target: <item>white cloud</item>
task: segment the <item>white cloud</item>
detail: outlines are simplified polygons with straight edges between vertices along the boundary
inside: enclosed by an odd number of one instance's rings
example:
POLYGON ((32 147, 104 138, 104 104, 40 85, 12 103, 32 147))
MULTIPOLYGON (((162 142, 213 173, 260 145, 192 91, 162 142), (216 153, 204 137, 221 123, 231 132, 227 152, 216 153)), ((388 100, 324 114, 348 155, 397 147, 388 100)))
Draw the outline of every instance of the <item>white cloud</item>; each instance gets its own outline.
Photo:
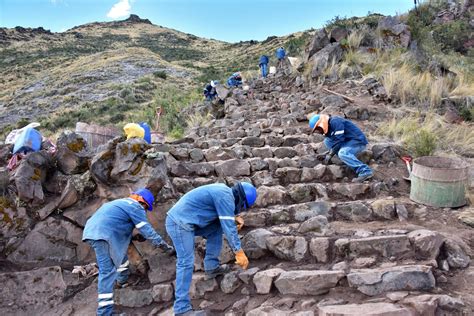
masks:
POLYGON ((119 0, 116 4, 115 3, 107 14, 107 17, 114 19, 123 17, 127 17, 130 13, 131 9, 131 4, 130 6, 129 0, 119 0))

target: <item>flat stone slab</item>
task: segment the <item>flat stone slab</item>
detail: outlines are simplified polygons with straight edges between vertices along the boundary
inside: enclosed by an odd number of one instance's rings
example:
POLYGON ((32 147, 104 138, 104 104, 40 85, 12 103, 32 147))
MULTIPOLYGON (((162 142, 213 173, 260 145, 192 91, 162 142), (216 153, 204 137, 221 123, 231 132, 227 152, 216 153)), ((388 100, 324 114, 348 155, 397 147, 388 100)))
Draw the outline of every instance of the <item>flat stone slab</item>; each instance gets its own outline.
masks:
POLYGON ((388 303, 368 303, 366 304, 358 304, 336 305, 323 306, 319 308, 319 316, 358 316, 362 315, 371 316, 414 316, 416 315, 413 311, 406 307, 400 305, 388 303))
POLYGON ((29 271, 5 273, 0 273, 0 284, 3 284, 0 288, 0 315, 38 315, 61 303, 65 295, 66 285, 64 281, 61 268, 58 266, 53 266, 29 271))
POLYGON ((407 266, 397 266, 389 268, 352 270, 347 276, 347 278, 351 287, 355 287, 361 292, 367 295, 372 296, 378 295, 385 292, 398 291, 408 291, 429 290, 435 288, 435 279, 432 273, 430 266, 420 265, 409 265, 407 266))
POLYGON ((310 295, 317 295, 325 293, 331 288, 335 287, 337 284, 346 274, 342 271, 322 271, 300 270, 298 271, 292 271, 282 272, 275 282, 275 286, 281 294, 310 295))
POLYGON ((393 236, 379 236, 355 239, 340 239, 336 241, 336 245, 340 254, 348 253, 350 257, 355 258, 355 257, 376 255, 388 258, 392 257, 399 258, 406 254, 410 253, 412 250, 409 238, 405 235, 397 235, 393 236))

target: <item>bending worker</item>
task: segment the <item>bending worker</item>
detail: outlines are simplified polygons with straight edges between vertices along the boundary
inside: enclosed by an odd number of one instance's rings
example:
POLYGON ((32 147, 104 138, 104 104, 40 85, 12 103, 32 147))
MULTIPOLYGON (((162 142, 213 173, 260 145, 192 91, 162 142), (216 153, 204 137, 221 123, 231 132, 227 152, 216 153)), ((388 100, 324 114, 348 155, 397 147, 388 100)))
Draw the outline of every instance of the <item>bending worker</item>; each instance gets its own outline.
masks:
POLYGON ((103 204, 86 223, 83 234, 82 240, 88 242, 95 251, 97 263, 99 269, 98 284, 98 304, 97 315, 112 315, 113 309, 113 287, 117 278, 119 285, 126 283, 129 273, 128 269, 129 263, 127 256, 127 249, 132 238, 133 229, 136 228, 140 231, 137 240, 145 238, 151 241, 151 243, 164 251, 168 254, 172 254, 174 251, 173 247, 167 244, 160 235, 156 233, 152 226, 147 219, 146 210, 152 211, 154 200, 153 194, 147 189, 139 189, 126 198, 119 199, 103 204))
POLYGON ((311 129, 311 134, 315 131, 325 136, 324 143, 329 150, 328 152, 318 156, 319 159, 324 160, 324 164, 328 164, 334 155, 337 155, 343 162, 357 173, 357 178, 353 178, 353 182, 363 182, 373 177, 373 172, 369 166, 357 159, 356 155, 365 149, 368 142, 366 137, 360 129, 352 121, 336 116, 332 117, 324 114, 314 115, 309 121, 309 125, 311 129))
POLYGON ((170 210, 166 219, 166 229, 174 244, 177 255, 175 296, 174 309, 175 315, 205 315, 203 311, 193 311, 189 293, 194 267, 194 236, 203 236, 206 240, 206 251, 204 261, 205 274, 208 279, 227 273, 231 268, 227 265, 220 265, 219 258, 222 246, 222 234, 224 233, 228 242, 236 257, 236 264, 246 270, 249 262, 241 246, 237 231, 243 226, 243 220, 238 214, 245 211, 253 205, 257 197, 257 191, 251 183, 239 182, 232 187, 219 183, 201 186, 192 190, 184 195, 170 210))

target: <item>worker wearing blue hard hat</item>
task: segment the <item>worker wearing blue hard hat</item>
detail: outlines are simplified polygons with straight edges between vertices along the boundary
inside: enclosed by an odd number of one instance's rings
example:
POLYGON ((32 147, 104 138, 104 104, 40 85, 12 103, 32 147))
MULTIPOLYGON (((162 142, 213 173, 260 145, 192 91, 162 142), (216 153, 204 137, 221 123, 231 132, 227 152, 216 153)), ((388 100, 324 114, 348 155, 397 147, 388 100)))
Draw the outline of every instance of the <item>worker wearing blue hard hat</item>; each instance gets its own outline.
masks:
POLYGON ((166 229, 174 244, 177 255, 175 296, 174 309, 175 315, 204 315, 204 311, 193 311, 189 294, 194 266, 194 236, 203 236, 206 240, 206 252, 204 260, 204 269, 207 278, 212 278, 230 271, 230 267, 226 265, 220 265, 219 258, 222 247, 222 235, 225 235, 230 247, 235 254, 237 265, 246 270, 249 262, 242 248, 237 232, 242 228, 244 221, 239 215, 242 211, 247 211, 255 202, 257 198, 257 190, 252 184, 245 182, 238 182, 231 187, 220 183, 201 186, 186 193, 168 212, 166 220, 166 229))
POLYGON ((129 263, 127 255, 127 249, 132 239, 140 241, 150 240, 152 244, 159 248, 169 255, 174 254, 174 248, 166 243, 147 220, 146 211, 153 211, 154 197, 152 192, 144 187, 135 191, 127 198, 118 199, 104 204, 98 209, 86 223, 82 240, 88 242, 95 251, 99 271, 98 284, 98 304, 97 315, 112 315, 114 302, 113 297, 113 291, 116 280, 119 286, 123 286, 127 281, 129 273, 129 263), (132 237, 133 228, 139 229, 140 234, 132 237))
POLYGON ((333 156, 337 154, 339 159, 356 172, 357 176, 352 182, 362 182, 373 177, 373 172, 371 168, 356 157, 358 153, 364 150, 368 142, 366 137, 359 127, 349 120, 336 116, 331 116, 324 114, 319 114, 311 117, 309 121, 309 125, 312 134, 315 131, 325 136, 324 143, 329 151, 317 157, 324 161, 324 164, 329 164, 333 156))

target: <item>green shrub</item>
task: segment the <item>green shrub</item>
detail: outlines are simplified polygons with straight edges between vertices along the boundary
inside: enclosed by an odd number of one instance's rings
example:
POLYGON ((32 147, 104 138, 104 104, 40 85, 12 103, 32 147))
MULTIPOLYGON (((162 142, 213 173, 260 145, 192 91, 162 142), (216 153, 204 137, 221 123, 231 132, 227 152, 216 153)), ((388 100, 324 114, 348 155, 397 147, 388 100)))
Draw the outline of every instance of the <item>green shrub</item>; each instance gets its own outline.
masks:
POLYGON ((433 154, 436 149, 437 145, 437 137, 432 132, 427 129, 422 128, 412 133, 405 138, 404 144, 409 152, 415 157, 428 156, 433 154))
POLYGON ((294 37, 289 40, 285 43, 285 45, 288 55, 292 56, 296 56, 299 55, 303 53, 305 48, 308 44, 311 38, 309 33, 305 32, 304 34, 299 37, 295 38, 294 37))
POLYGON ((184 133, 184 128, 180 126, 176 126, 169 132, 169 136, 174 139, 179 139, 183 137, 184 133))
POLYGON ((157 78, 160 78, 165 80, 167 79, 167 75, 165 71, 156 71, 152 74, 157 78))
POLYGON ((458 20, 448 23, 442 24, 434 26, 432 32, 434 41, 440 44, 442 50, 445 51, 453 50, 464 54, 468 52, 465 46, 464 48, 464 43, 468 41, 470 36, 472 36, 471 29, 467 21, 462 20, 458 20))
POLYGON ((474 107, 470 106, 465 106, 460 109, 460 116, 466 121, 474 121, 474 107))

